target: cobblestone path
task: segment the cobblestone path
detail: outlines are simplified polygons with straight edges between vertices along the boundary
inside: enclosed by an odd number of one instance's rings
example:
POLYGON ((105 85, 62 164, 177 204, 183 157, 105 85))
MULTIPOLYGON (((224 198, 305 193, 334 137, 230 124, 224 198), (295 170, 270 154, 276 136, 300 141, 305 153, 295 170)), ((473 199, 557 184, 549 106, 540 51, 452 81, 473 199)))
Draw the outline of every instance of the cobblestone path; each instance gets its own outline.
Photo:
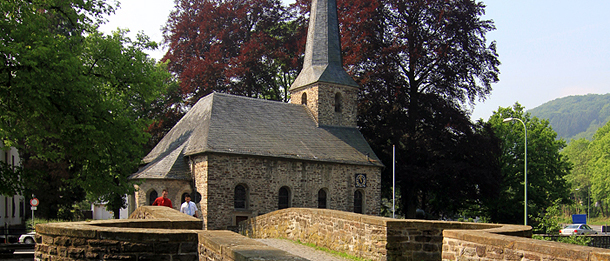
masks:
POLYGON ((351 260, 342 257, 333 255, 329 253, 306 246, 292 242, 288 240, 282 239, 254 239, 270 246, 290 253, 307 259, 313 261, 344 261, 351 260))

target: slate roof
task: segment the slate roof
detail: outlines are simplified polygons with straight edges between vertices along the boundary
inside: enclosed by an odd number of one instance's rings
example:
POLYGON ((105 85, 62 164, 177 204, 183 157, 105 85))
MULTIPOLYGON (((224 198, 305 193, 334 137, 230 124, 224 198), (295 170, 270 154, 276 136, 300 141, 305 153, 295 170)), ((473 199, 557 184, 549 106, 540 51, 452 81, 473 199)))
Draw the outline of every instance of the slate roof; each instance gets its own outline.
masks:
POLYGON ((343 68, 342 61, 340 36, 339 31, 336 0, 313 0, 311 8, 303 68, 289 89, 292 91, 316 82, 321 82, 332 83, 359 88, 359 85, 347 73, 343 68))
POLYGON ((146 165, 129 178, 134 179, 179 179, 190 180, 190 171, 184 157, 202 153, 223 153, 241 155, 263 156, 316 161, 375 166, 383 166, 357 128, 328 126, 318 126, 306 107, 302 105, 216 93, 212 93, 198 101, 192 108, 165 136, 143 160, 146 165))

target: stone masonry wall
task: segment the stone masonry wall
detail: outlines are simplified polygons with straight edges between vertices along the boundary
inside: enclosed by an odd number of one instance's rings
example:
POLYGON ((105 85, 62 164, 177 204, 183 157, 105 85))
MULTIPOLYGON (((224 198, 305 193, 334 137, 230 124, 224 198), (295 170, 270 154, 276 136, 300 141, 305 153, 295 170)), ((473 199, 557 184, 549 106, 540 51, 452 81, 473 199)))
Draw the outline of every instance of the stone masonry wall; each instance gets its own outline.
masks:
POLYGON ((379 167, 301 161, 273 158, 240 156, 224 154, 210 154, 194 157, 197 187, 202 196, 201 207, 204 218, 204 224, 207 229, 226 229, 236 226, 238 219, 249 218, 274 211, 278 209, 279 191, 281 187, 289 187, 291 207, 299 207, 318 208, 318 191, 324 189, 327 193, 327 208, 352 212, 354 203, 353 199, 355 190, 354 179, 356 173, 363 173, 367 175, 367 187, 360 189, 364 196, 364 213, 371 215, 380 215, 380 171, 379 167), (234 209, 234 193, 236 185, 243 185, 247 191, 247 209, 234 209))
MULTIPOLYGON (((399 220, 324 209, 283 209, 241 223, 243 233, 251 237, 264 237, 287 238, 309 243, 373 260, 555 260, 562 261, 572 260, 595 261, 610 260, 610 250, 598 248, 531 239, 531 226, 413 220, 399 220), (442 257, 438 253, 439 231, 442 231, 442 257)), ((260 261, 271 260, 306 260, 229 231, 208 231, 199 229, 201 221, 169 208, 148 206, 137 209, 128 220, 106 220, 41 224, 36 225, 35 260, 224 260, 260 261)))
POLYGON ((306 93, 308 98, 307 105, 319 125, 340 126, 357 127, 357 101, 358 89, 350 86, 343 86, 334 84, 316 83, 300 89, 291 91, 291 103, 301 104, 303 93, 306 93), (341 112, 335 112, 335 94, 341 93, 341 112))
POLYGON ((200 221, 170 208, 146 206, 134 211, 128 220, 109 220, 85 222, 73 222, 42 224, 37 225, 37 230, 35 253, 35 260, 152 260, 175 261, 214 260, 231 261, 235 260, 246 261, 286 260, 301 261, 307 260, 229 231, 206 231, 199 229, 200 221))
MULTIPOLYGON (((372 260, 440 260, 443 240, 442 231, 446 229, 478 229, 499 227, 503 225, 491 224, 414 220, 400 220, 325 209, 302 209, 292 208, 282 210, 256 217, 240 224, 240 233, 253 238, 285 238, 313 244, 333 250, 372 260)), ((529 231, 530 227, 517 226, 523 230, 529 231)))
POLYGON ((197 227, 202 227, 199 220, 166 207, 148 207, 145 211, 138 210, 132 215, 146 220, 137 219, 121 220, 104 220, 81 222, 72 222, 41 224, 36 225, 36 234, 35 260, 42 260, 193 260, 199 260, 197 227))
POLYGON ((593 261, 610 260, 610 250, 606 249, 582 246, 570 244, 504 235, 496 233, 492 230, 446 230, 442 233, 444 237, 443 242, 442 260, 480 260, 484 261, 493 260, 545 260, 568 261, 574 260, 579 261, 593 261))

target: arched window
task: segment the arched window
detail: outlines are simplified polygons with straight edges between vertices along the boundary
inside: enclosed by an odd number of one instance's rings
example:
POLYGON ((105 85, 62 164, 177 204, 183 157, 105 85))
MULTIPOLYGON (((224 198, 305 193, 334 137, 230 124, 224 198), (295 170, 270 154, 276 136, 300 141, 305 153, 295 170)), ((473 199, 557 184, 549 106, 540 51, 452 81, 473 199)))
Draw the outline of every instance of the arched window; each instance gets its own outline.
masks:
POLYGON ((199 192, 195 192, 191 194, 191 199, 194 203, 198 204, 201 200, 201 194, 199 192))
POLYGON ((148 205, 152 205, 158 196, 158 193, 154 190, 152 190, 149 194, 148 201, 149 199, 148 205))
POLYGON ((342 112, 342 100, 341 93, 337 92, 335 95, 335 112, 342 112))
POLYGON ((237 185, 235 188, 234 195, 234 208, 237 209, 247 209, 247 191, 245 186, 241 185, 237 185))
POLYGON ((301 97, 301 104, 303 105, 307 105, 307 93, 303 92, 302 96, 301 97))
POLYGON ((354 212, 357 213, 363 213, 363 195, 361 191, 360 190, 356 190, 354 194, 354 212))
POLYGON ((318 208, 323 208, 323 209, 327 208, 327 194, 325 190, 324 189, 320 189, 318 192, 318 208))
POLYGON ((279 190, 278 209, 290 208, 290 191, 288 187, 283 187, 279 190))

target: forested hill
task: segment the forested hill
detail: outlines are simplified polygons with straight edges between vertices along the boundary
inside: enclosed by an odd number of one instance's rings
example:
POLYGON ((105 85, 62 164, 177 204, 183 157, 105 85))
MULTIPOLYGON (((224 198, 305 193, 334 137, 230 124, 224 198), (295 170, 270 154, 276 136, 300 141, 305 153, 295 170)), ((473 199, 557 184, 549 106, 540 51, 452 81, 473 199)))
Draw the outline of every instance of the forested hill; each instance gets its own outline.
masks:
POLYGON ((550 101, 528 111, 534 116, 543 119, 549 119, 552 128, 557 132, 558 136, 563 138, 568 142, 572 139, 585 138, 591 140, 595 131, 606 123, 610 118, 610 94, 589 94, 578 96, 570 96, 550 101))

